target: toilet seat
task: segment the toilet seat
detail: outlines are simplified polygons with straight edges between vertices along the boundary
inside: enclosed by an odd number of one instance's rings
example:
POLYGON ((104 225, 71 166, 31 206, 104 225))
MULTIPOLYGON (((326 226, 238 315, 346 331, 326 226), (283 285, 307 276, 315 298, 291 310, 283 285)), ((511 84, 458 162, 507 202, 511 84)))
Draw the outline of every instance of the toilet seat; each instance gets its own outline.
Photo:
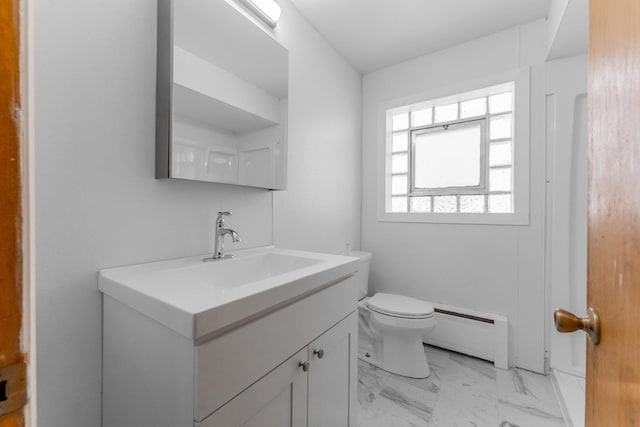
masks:
POLYGON ((405 296, 392 294, 381 293, 377 293, 373 296, 366 300, 365 304, 370 310, 383 315, 405 319, 427 319, 434 316, 434 306, 428 302, 405 296))

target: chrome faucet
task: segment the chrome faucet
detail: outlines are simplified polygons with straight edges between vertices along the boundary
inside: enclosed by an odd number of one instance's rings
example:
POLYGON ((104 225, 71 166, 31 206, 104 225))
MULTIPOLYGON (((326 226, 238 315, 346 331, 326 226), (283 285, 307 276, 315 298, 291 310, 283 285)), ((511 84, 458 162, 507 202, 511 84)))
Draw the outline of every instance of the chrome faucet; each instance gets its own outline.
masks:
POLYGON ((228 234, 231 236, 233 242, 240 242, 240 237, 236 231, 229 229, 224 228, 224 216, 229 216, 233 214, 230 212, 218 212, 218 216, 216 222, 215 231, 215 235, 214 252, 212 257, 203 259, 203 261, 211 261, 226 258, 232 258, 234 255, 224 255, 224 236, 228 234))

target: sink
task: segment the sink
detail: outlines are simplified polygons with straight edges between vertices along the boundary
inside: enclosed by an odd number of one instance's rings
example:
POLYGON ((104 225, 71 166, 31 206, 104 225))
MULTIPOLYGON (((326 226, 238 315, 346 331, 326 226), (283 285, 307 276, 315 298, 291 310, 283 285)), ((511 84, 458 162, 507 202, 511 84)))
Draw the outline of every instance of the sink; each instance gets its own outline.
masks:
POLYGON ((204 286, 211 286, 216 288, 227 289, 246 285, 298 270, 321 262, 321 259, 271 252, 259 253, 227 259, 223 259, 200 263, 195 266, 189 266, 170 270, 163 272, 167 277, 163 280, 180 281, 185 279, 203 282, 204 286))
POLYGON ((355 273, 357 266, 357 259, 345 256, 267 247, 231 252, 235 257, 211 262, 201 262, 206 255, 100 270, 98 288, 106 297, 113 298, 192 340, 198 342, 220 334, 242 323, 306 296, 355 273))

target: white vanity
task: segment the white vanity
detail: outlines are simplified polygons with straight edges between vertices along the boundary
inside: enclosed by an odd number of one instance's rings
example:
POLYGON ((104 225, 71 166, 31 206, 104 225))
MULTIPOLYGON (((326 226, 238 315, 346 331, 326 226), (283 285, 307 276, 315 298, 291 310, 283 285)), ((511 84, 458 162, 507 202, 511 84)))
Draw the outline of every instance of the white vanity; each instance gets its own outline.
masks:
POLYGON ((228 427, 243 426, 266 427, 298 426, 337 427, 356 426, 357 372, 357 289, 353 276, 357 267, 357 259, 341 256, 270 248, 235 251, 235 258, 206 263, 196 257, 102 270, 99 275, 99 288, 104 295, 103 359, 103 426, 108 427, 228 427))

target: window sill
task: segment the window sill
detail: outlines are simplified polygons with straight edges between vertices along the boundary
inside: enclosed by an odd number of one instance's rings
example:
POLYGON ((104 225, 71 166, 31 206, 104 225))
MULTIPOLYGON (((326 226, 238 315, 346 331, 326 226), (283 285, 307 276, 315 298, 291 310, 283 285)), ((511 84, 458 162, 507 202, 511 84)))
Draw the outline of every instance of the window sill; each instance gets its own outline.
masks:
POLYGON ((395 222, 418 223, 451 224, 490 225, 516 225, 520 226, 529 224, 529 215, 513 213, 503 214, 446 213, 379 213, 377 218, 378 222, 395 222))

